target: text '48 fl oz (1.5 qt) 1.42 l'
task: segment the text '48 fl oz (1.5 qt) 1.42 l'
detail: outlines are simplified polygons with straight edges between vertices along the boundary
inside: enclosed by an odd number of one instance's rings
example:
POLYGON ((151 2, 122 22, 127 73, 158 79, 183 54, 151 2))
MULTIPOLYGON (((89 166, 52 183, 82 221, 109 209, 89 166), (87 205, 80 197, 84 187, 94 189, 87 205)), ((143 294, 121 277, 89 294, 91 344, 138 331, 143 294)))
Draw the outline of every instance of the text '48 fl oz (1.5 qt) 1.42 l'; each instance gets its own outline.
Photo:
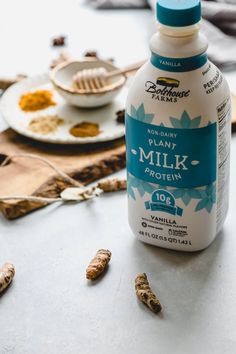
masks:
POLYGON ((214 239, 222 227, 227 214, 228 204, 230 137, 231 133, 231 105, 229 88, 219 69, 208 60, 206 52, 207 48, 207 40, 199 31, 199 24, 201 17, 201 4, 199 0, 159 0, 157 4, 157 17, 159 24, 158 32, 151 38, 151 59, 137 73, 129 92, 126 108, 126 130, 129 218, 129 224, 134 233, 140 240, 157 246, 179 250, 194 251, 207 247, 214 239))

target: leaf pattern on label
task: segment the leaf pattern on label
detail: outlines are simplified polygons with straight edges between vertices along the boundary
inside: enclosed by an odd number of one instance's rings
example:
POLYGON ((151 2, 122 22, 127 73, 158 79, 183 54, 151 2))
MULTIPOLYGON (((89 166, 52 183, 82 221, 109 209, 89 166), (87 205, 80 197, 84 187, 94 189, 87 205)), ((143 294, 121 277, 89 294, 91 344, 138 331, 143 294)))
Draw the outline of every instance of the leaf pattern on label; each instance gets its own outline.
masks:
POLYGON ((187 188, 173 189, 173 188, 160 185, 153 185, 142 180, 140 180, 129 173, 127 177, 128 184, 127 188, 128 196, 135 200, 136 200, 135 189, 139 194, 142 199, 146 193, 151 194, 157 189, 162 189, 170 191, 176 199, 181 199, 185 206, 188 206, 192 199, 196 199, 199 200, 195 208, 195 212, 205 209, 209 213, 211 213, 213 206, 216 202, 216 187, 215 182, 209 185, 202 188, 194 189, 185 189, 187 188))
POLYGON ((177 200, 178 199, 182 199, 182 200, 186 207, 189 203, 190 203, 191 199, 199 199, 201 198, 201 194, 199 190, 195 189, 190 189, 183 188, 179 189, 175 189, 171 190, 171 192, 177 200))
MULTIPOLYGON (((131 117, 139 121, 146 123, 151 124, 155 116, 155 114, 149 113, 145 113, 145 110, 143 102, 137 109, 136 109, 132 104, 130 109, 131 117)), ((165 127, 164 123, 160 123, 160 126, 165 127)))
POLYGON ((173 194, 176 199, 181 199, 186 207, 187 206, 188 206, 192 199, 198 199, 199 201, 196 206, 195 209, 196 212, 205 209, 210 213, 212 210, 213 206, 216 202, 216 186, 215 182, 211 184, 210 185, 199 188, 186 189, 186 188, 175 189, 169 188, 169 191, 173 194))
POLYGON ((192 129, 197 128, 200 126, 201 120, 201 116, 198 116, 192 119, 190 117, 186 110, 184 111, 181 116, 180 119, 174 117, 170 117, 170 121, 173 127, 179 129, 192 129))
POLYGON ((155 186, 154 186, 151 184, 142 180, 140 180, 135 177, 129 173, 128 172, 127 181, 127 188, 128 196, 135 200, 136 200, 135 194, 134 191, 136 189, 141 197, 142 197, 146 194, 145 193, 149 194, 153 194, 151 193, 159 187, 155 186))
POLYGON ((146 113, 145 112, 144 104, 143 103, 136 109, 132 104, 131 107, 131 114, 132 118, 136 119, 143 122, 148 123, 150 124, 154 118, 155 115, 154 114, 150 114, 146 113))
POLYGON ((214 182, 212 185, 206 186, 204 190, 200 190, 201 195, 201 199, 199 203, 197 205, 195 209, 195 211, 199 211, 203 209, 205 209, 210 213, 213 207, 213 206, 216 202, 216 185, 214 182))
POLYGON ((193 160, 192 162, 191 160, 191 165, 195 166, 199 164, 199 161, 195 160, 193 160))

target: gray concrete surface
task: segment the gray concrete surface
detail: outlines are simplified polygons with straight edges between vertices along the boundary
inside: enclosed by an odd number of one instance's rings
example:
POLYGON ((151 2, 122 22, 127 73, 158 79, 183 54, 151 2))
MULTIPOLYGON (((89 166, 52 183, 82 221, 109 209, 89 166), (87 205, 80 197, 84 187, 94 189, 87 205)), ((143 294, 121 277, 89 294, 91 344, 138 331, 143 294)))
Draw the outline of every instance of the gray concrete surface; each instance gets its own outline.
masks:
MULTIPOLYGON (((9 290, 0 299, 0 353, 29 354, 123 353, 128 354, 163 353, 235 353, 236 300, 235 259, 236 246, 235 235, 235 197, 231 201, 231 209, 223 232, 209 248, 203 252, 192 254, 174 252, 145 245, 135 239, 128 228, 126 210, 126 197, 124 193, 104 197, 92 202, 78 205, 58 207, 52 206, 17 221, 8 222, 1 218, 0 236, 1 254, 0 261, 10 260, 15 264, 17 271, 14 282, 9 290), (163 305, 163 314, 158 316, 154 315, 135 299, 134 278, 136 274, 144 271, 148 274, 153 288, 158 294, 163 305), (92 255, 101 247, 110 248, 113 254, 109 268, 104 277, 91 285, 85 278, 85 269, 92 255)), ((235 186, 230 191, 235 194, 235 186)))
MULTIPOLYGON (((0 216, 0 263, 10 260, 16 265, 16 276, 12 285, 0 298, 0 354, 145 354, 231 354, 236 352, 236 276, 236 237, 236 136, 232 141, 232 166, 230 211, 223 231, 209 248, 202 252, 191 254, 180 253, 157 248, 140 243, 132 235, 127 223, 126 196, 124 192, 105 196, 93 201, 75 205, 60 206, 56 205, 48 207, 15 221, 8 221, 0 216), (145 271, 149 276, 150 282, 163 304, 163 314, 156 316, 137 301, 134 289, 134 278, 137 273, 145 271), (101 247, 110 248, 113 254, 108 272, 100 279, 92 284, 85 280, 85 269, 91 257, 101 247)), ((101 12, 99 19, 94 12, 83 9, 83 24, 75 24, 76 17, 75 10, 78 2, 74 1, 46 2, 51 14, 57 12, 57 20, 52 24, 48 15, 43 19, 44 29, 42 36, 37 33, 38 47, 32 42, 33 51, 19 52, 19 62, 14 59, 10 65, 6 51, 13 55, 14 49, 6 40, 1 41, 3 45, 1 71, 8 74, 13 64, 16 71, 24 71, 28 68, 31 73, 44 70, 49 60, 48 39, 54 33, 68 33, 75 47, 76 29, 78 29, 78 49, 83 51, 87 47, 102 47, 106 55, 116 55, 120 63, 125 63, 125 57, 133 61, 135 49, 139 60, 146 53, 145 32, 152 15, 143 11, 123 13, 101 12), (109 27, 117 40, 122 18, 128 42, 134 35, 133 47, 129 46, 125 54, 121 49, 123 44, 115 39, 114 53, 110 46, 100 19, 114 26, 109 27), (81 35, 81 26, 90 21, 97 22, 97 33, 89 33, 87 45, 81 35), (63 5, 69 9, 62 14, 63 5)), ((21 38, 26 31, 28 15, 19 16, 17 7, 14 12, 16 37, 21 38)), ((34 21, 30 18, 30 26, 37 26, 42 19, 43 4, 22 0, 21 4, 28 4, 33 14, 33 9, 40 14, 34 21)), ((2 16, 1 25, 10 39, 13 30, 6 27, 6 16, 2 16)), ((0 3, 1 13, 5 8, 8 15, 13 2, 0 3)), ((235 84, 234 75, 229 74, 232 89, 235 84)), ((1 121, 0 128, 5 126, 1 121)))

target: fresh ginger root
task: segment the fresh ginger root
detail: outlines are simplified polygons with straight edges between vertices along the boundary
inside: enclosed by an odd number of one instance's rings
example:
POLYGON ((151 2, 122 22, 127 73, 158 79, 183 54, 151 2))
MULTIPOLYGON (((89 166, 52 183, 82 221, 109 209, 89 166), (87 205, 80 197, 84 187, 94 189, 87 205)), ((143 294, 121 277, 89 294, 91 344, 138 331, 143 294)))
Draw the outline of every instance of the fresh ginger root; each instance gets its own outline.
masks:
POLYGON ((113 192, 121 190, 126 190, 127 186, 127 182, 125 179, 121 179, 114 178, 110 179, 105 179, 99 182, 98 183, 98 188, 102 189, 105 192, 113 192))
POLYGON ((112 253, 108 250, 101 249, 99 250, 98 250, 95 256, 90 263, 86 271, 86 278, 92 280, 96 279, 105 269, 109 262, 111 258, 112 253))
POLYGON ((12 280, 15 274, 15 267, 10 263, 5 263, 1 269, 0 267, 0 293, 2 292, 8 287, 12 280))
POLYGON ((144 273, 138 275, 135 280, 135 286, 136 294, 140 301, 141 301, 145 304, 155 313, 161 312, 162 308, 160 302, 156 296, 152 291, 149 285, 148 278, 147 280, 147 275, 144 273))

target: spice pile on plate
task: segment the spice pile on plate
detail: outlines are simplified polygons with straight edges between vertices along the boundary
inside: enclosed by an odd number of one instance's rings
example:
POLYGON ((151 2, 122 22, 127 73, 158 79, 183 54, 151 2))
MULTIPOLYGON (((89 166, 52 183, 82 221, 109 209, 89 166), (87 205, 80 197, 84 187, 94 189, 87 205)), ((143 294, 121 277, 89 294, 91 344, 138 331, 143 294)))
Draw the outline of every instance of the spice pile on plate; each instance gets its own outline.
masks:
POLYGON ((40 116, 32 119, 29 124, 28 127, 32 132, 42 134, 44 135, 55 132, 59 126, 63 125, 64 124, 64 120, 56 115, 48 115, 44 116, 40 116))
POLYGON ((22 95, 19 102, 19 105, 22 110, 26 112, 32 112, 48 108, 48 107, 57 105, 53 98, 53 92, 48 90, 38 90, 36 91, 27 93, 22 95))
POLYGON ((75 137, 94 137, 98 135, 99 135, 100 132, 99 125, 95 123, 87 122, 82 122, 73 126, 70 130, 70 134, 74 136, 75 137))

